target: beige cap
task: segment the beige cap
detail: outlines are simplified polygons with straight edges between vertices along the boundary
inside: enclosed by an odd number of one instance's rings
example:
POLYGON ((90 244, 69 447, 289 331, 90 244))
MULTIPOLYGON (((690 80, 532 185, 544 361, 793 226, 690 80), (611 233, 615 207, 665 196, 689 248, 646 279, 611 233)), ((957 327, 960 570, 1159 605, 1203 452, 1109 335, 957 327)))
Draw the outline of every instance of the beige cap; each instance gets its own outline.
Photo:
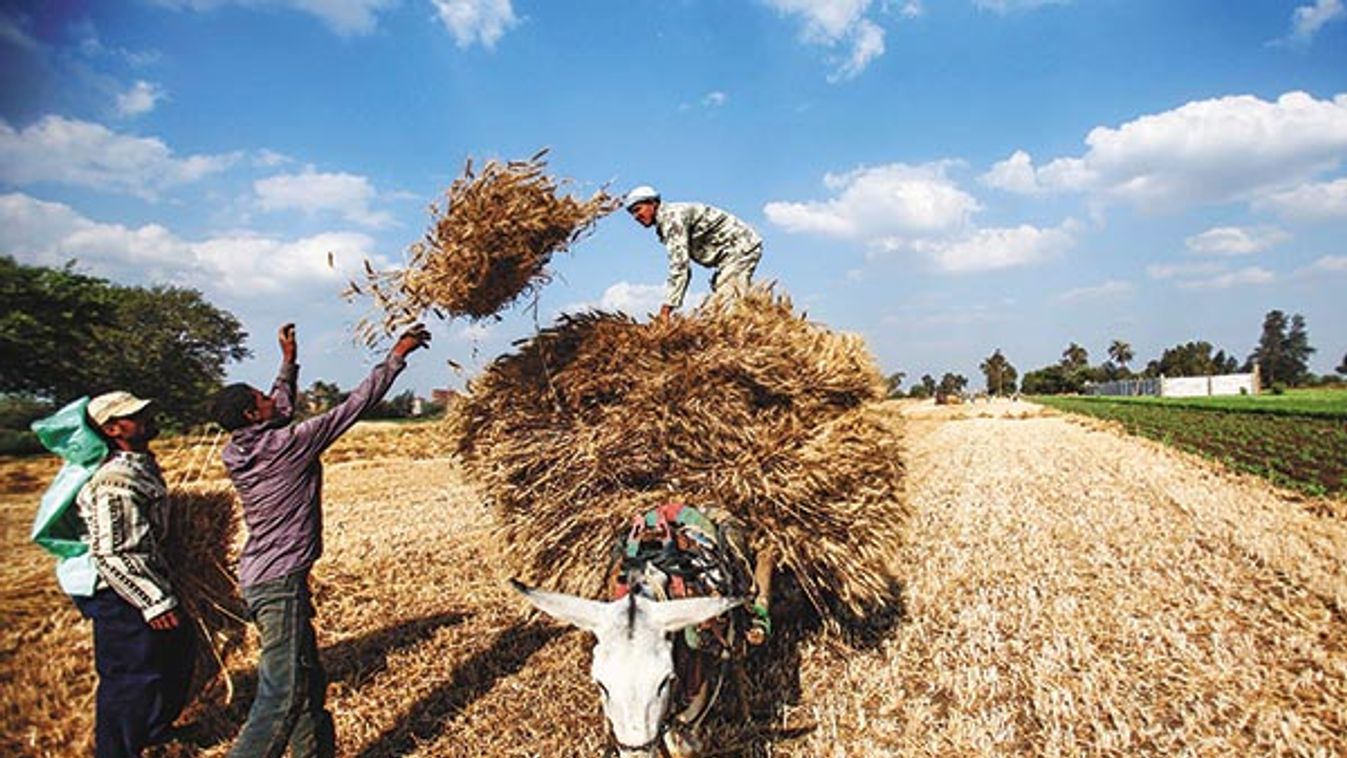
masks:
POLYGON ((150 400, 138 398, 128 392, 122 391, 114 391, 94 397, 88 405, 88 415, 96 424, 101 425, 115 418, 132 416, 140 411, 150 404, 150 400))

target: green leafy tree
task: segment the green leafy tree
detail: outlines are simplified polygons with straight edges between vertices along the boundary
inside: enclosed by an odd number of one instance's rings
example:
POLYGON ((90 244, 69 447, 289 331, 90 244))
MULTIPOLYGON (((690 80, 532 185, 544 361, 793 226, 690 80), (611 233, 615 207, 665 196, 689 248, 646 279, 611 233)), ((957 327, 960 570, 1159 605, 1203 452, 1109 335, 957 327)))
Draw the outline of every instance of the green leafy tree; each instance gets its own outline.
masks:
POLYGON ((1266 385, 1282 384, 1296 387, 1308 378, 1308 360, 1316 350, 1310 346, 1304 316, 1295 313, 1289 320, 1283 311, 1273 310, 1266 313, 1258 345, 1249 356, 1249 363, 1259 366, 1262 382, 1266 385))
POLYGON ((1347 353, 1345 353, 1342 360, 1338 366, 1334 369, 1337 374, 1341 376, 1347 376, 1347 353))
POLYGON ((1285 313, 1279 310, 1272 310, 1265 315, 1260 338, 1257 346, 1249 357, 1250 362, 1259 366, 1262 382, 1269 386, 1284 379, 1280 373, 1285 364, 1283 349, 1288 324, 1285 313))
POLYGON ((336 383, 317 380, 303 393, 302 404, 308 414, 315 415, 325 412, 336 406, 345 399, 348 393, 343 392, 336 383))
POLYGON ((936 395, 953 395, 961 393, 968 383, 968 379, 961 375, 948 372, 943 375, 938 387, 936 395))
POLYGON ((1069 370, 1060 363, 1027 372, 1024 376, 1021 385, 1021 391, 1027 394, 1052 395, 1056 394, 1079 393, 1083 388, 1084 370, 1069 370))
POLYGON ((1145 374, 1152 377, 1160 376, 1175 377, 1216 375, 1233 372, 1237 367, 1237 361, 1220 350, 1213 352, 1213 346, 1207 341, 1192 341, 1163 350, 1161 357, 1148 363, 1145 374))
POLYGON ((886 385, 886 396, 889 398, 899 398, 903 396, 901 385, 906 376, 906 372, 898 371, 891 374, 885 379, 886 385))
POLYGON ((0 319, 0 392, 26 395, 61 403, 78 396, 122 388, 153 399, 172 427, 203 421, 210 395, 223 384, 226 363, 244 359, 250 352, 242 345, 247 336, 235 316, 208 303, 196 290, 174 287, 127 287, 75 273, 72 264, 60 269, 20 265, 9 258, 0 258, 0 289, 7 307, 0 319))
POLYGON ((12 258, 0 256, 0 302, 4 302, 4 310, 0 312, 0 392, 63 400, 84 394, 88 385, 88 362, 100 358, 88 349, 99 343, 99 332, 113 329, 117 318, 116 292, 105 281, 75 273, 71 263, 60 269, 20 265, 12 258))
POLYGON ((1296 314, 1292 316, 1290 328, 1283 346, 1283 351, 1286 357, 1286 364, 1284 368, 1287 383, 1294 387, 1305 383, 1311 377, 1308 367, 1310 356, 1317 351, 1309 343, 1306 321, 1302 315, 1296 314))
POLYGON ((993 395, 1000 396, 1015 390, 1015 384, 1017 377, 1017 371, 1002 354, 999 348, 979 365, 979 369, 985 375, 987 392, 993 395))
POLYGON ((368 418, 381 418, 385 419, 400 418, 408 418, 412 416, 416 401, 413 390, 408 389, 392 397, 379 402, 368 413, 368 418))
POLYGON ((936 395, 937 383, 931 375, 926 374, 921 377, 921 385, 924 391, 924 397, 930 397, 936 395))

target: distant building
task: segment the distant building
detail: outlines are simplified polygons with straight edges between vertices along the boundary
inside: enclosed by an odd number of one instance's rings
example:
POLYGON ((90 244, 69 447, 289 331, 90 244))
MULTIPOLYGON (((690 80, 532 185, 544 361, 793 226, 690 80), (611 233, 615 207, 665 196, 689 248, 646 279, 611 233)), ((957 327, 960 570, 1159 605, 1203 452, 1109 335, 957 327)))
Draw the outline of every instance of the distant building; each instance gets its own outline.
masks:
POLYGON ((455 389, 445 389, 432 389, 431 394, 431 401, 434 405, 441 406, 447 406, 462 395, 455 389))

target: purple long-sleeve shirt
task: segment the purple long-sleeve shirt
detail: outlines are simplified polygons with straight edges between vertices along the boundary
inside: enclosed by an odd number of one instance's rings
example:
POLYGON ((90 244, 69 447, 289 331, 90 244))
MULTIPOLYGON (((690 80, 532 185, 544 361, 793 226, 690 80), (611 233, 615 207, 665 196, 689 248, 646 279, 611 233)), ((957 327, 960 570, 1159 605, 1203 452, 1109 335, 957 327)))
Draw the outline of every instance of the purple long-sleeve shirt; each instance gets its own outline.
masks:
POLYGON ((391 353, 342 403, 321 415, 290 425, 298 368, 294 363, 283 364, 271 391, 281 418, 267 424, 255 425, 236 430, 222 452, 223 461, 241 499, 248 536, 239 560, 240 584, 246 588, 311 567, 322 554, 322 523, 321 502, 322 476, 321 453, 356 423, 362 413, 381 401, 405 365, 404 358, 391 353))

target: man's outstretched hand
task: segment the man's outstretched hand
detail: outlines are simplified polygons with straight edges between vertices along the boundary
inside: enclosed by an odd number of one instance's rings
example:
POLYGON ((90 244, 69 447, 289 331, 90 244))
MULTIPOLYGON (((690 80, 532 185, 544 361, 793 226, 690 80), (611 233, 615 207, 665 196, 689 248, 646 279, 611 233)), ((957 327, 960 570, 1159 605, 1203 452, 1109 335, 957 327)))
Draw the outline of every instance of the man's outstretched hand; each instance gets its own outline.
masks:
POLYGON ((297 355, 297 345, 295 333, 295 325, 292 323, 287 323, 280 328, 278 335, 278 341, 283 357, 284 362, 289 363, 295 363, 297 355))
POLYGON ((391 351, 400 357, 404 357, 415 350, 429 345, 432 336, 423 324, 418 323, 406 330, 398 339, 391 351))

